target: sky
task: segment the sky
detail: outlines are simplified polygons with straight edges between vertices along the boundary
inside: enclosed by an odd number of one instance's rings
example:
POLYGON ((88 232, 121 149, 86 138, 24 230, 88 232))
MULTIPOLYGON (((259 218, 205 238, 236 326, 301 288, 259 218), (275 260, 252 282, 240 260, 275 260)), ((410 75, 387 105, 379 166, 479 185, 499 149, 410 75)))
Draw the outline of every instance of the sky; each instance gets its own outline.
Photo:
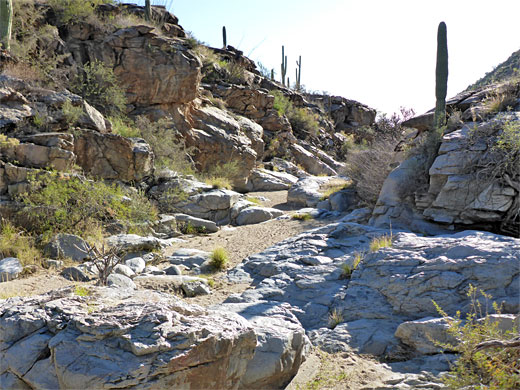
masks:
MULTIPOLYGON (((435 106, 435 71, 437 26, 443 20, 447 25, 449 64, 448 97, 456 95, 504 61, 515 51, 520 49, 519 30, 520 0, 392 0, 152 0, 152 4, 171 5, 170 11, 178 17, 180 25, 200 41, 215 47, 222 47, 222 26, 226 26, 228 44, 239 49, 256 62, 260 62, 268 69, 274 68, 279 81, 282 44, 288 57, 288 74, 292 83, 295 79, 296 60, 302 56, 301 82, 308 91, 323 91, 358 101, 387 114, 398 112, 400 107, 412 108, 419 114, 435 106)), ((129 1, 143 5, 144 0, 129 1)))

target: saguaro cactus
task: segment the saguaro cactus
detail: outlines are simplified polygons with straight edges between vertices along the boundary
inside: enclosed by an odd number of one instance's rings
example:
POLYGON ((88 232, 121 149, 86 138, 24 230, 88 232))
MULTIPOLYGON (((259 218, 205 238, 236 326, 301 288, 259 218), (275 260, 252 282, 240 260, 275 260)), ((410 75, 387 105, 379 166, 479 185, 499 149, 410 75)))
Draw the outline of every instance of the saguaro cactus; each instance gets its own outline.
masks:
POLYGON ((226 28, 224 25, 222 28, 223 45, 223 49, 226 49, 227 47, 227 37, 226 28))
POLYGON ((151 14, 152 16, 151 7, 151 0, 145 0, 145 18, 147 21, 151 21, 151 14))
POLYGON ((281 77, 282 85, 285 86, 285 78, 287 70, 287 56, 285 56, 284 47, 282 44, 282 54, 281 73, 281 77))
POLYGON ((12 0, 0 0, 0 43, 3 49, 10 50, 11 29, 12 27, 13 11, 12 0))
POLYGON ((274 69, 271 69, 271 81, 274 81, 274 69))
POLYGON ((301 80, 301 54, 298 61, 296 61, 297 66, 296 71, 296 90, 299 91, 301 86, 300 82, 301 80))
POLYGON ((434 125, 437 130, 446 124, 446 97, 447 91, 448 69, 448 59, 447 36, 446 24, 442 22, 438 25, 437 42, 437 51, 436 74, 436 105, 434 117, 434 125))

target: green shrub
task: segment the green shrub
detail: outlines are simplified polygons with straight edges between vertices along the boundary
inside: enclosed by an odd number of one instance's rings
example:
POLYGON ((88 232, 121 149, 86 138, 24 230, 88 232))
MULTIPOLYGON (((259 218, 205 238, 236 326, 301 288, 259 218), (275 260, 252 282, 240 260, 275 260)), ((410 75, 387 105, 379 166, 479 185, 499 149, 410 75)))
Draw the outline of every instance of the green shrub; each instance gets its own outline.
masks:
POLYGON ((113 0, 91 0, 87 1, 83 0, 48 0, 48 3, 53 9, 62 24, 66 24, 87 19, 95 15, 95 10, 100 4, 113 3, 113 0))
POLYGON ((3 148, 9 148, 17 146, 21 142, 16 138, 11 138, 7 136, 4 134, 0 134, 0 147, 3 148))
POLYGON ((221 247, 216 247, 212 252, 210 258, 210 265, 217 270, 221 270, 225 269, 226 265, 229 261, 229 257, 226 250, 225 249, 221 247))
MULTIPOLYGON (((514 346, 514 340, 518 341, 518 331, 516 327, 504 333, 499 328, 499 322, 490 317, 487 307, 491 296, 475 287, 470 284, 467 295, 471 302, 471 308, 464 321, 461 317, 461 313, 457 312, 454 318, 448 316, 437 303, 433 302, 438 311, 449 324, 448 333, 458 341, 454 344, 437 343, 438 346, 460 353, 459 358, 448 374, 443 377, 444 383, 451 389, 490 389, 503 390, 520 388, 520 350, 519 345, 514 346), (482 295, 485 307, 478 295, 482 295)), ((492 307, 498 315, 501 311, 497 304, 493 302, 492 307)))
POLYGON ((22 202, 27 206, 19 212, 31 221, 33 233, 49 235, 60 232, 72 233, 88 238, 99 238, 101 224, 108 222, 117 221, 127 224, 134 224, 145 223, 157 219, 157 212, 142 192, 129 192, 125 193, 121 187, 100 182, 90 181, 76 177, 51 172, 31 181, 33 190, 28 193, 18 195, 16 199, 22 202))
POLYGON ((84 297, 89 296, 91 295, 91 291, 87 288, 80 285, 76 285, 74 289, 74 294, 78 296, 84 297))
POLYGON ((340 279, 349 279, 354 271, 355 270, 356 270, 359 265, 364 258, 365 255, 362 251, 361 253, 357 252, 355 253, 354 254, 354 260, 352 266, 346 263, 344 263, 341 267, 342 272, 340 276, 340 279))
POLYGON ((276 110, 279 116, 282 116, 286 114, 289 108, 292 104, 290 101, 281 91, 277 90, 272 90, 274 91, 270 91, 270 94, 274 96, 273 108, 276 110))
POLYGON ((274 96, 273 108, 276 110, 279 116, 285 115, 289 121, 294 131, 299 132, 303 132, 315 136, 319 128, 319 125, 317 121, 317 116, 310 111, 304 108, 295 107, 289 99, 280 90, 274 90, 269 93, 274 96))
POLYGON ((203 172, 202 175, 207 183, 217 188, 224 188, 231 189, 234 181, 240 178, 241 174, 241 166, 239 160, 232 160, 222 163, 218 163, 214 165, 210 168, 203 172))
POLYGON ((206 234, 207 232, 205 227, 203 226, 194 226, 188 221, 189 222, 185 222, 177 224, 179 231, 183 234, 189 235, 202 234, 206 234))
POLYGON ((37 248, 34 238, 26 234, 7 220, 3 220, 1 225, 0 238, 0 254, 4 257, 14 257, 18 258, 23 266, 34 264, 41 265, 42 254, 37 248))
POLYGON ((149 144, 153 151, 156 158, 155 165, 160 168, 167 168, 182 174, 190 175, 195 173, 194 163, 190 156, 195 148, 188 148, 185 144, 171 119, 163 118, 154 122, 143 116, 141 116, 136 119, 135 127, 139 129, 141 133, 141 137, 149 144))
POLYGON ((141 130, 131 123, 131 121, 126 118, 119 116, 113 116, 108 118, 112 125, 112 133, 120 135, 124 137, 130 137, 128 138, 135 137, 137 138, 141 137, 141 130))
POLYGON ((101 112, 106 114, 117 115, 125 111, 126 99, 123 89, 119 86, 118 81, 112 69, 101 61, 95 60, 84 65, 71 82, 71 91, 81 96, 101 112))
POLYGON ((72 125, 76 123, 84 113, 83 108, 78 106, 74 106, 71 101, 67 99, 62 106, 62 113, 64 118, 67 123, 67 124, 72 125))

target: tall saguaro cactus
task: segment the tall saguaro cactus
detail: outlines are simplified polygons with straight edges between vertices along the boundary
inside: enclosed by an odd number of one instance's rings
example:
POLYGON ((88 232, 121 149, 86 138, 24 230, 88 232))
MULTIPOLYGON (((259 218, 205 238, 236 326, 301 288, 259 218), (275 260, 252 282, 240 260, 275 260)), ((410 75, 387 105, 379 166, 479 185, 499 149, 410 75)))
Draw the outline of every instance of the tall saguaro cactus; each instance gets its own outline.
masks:
POLYGON ((151 21, 151 17, 152 13, 151 8, 151 0, 145 0, 145 18, 147 21, 151 21))
POLYGON ((300 81, 301 83, 301 54, 298 61, 296 61, 297 66, 296 71, 296 90, 299 91, 301 86, 300 81))
POLYGON ((10 50, 11 29, 12 27, 13 11, 12 0, 0 0, 0 43, 3 49, 10 50))
POLYGON ((282 44, 282 54, 281 73, 281 77, 282 85, 285 86, 285 78, 287 70, 287 56, 285 56, 284 47, 282 44))
POLYGON ((223 45, 223 49, 226 49, 227 47, 227 37, 226 28, 224 25, 222 28, 223 45))
POLYGON ((442 22, 438 25, 437 42, 437 51, 436 74, 436 105, 434 117, 434 125, 437 130, 446 124, 446 97, 447 91, 448 69, 448 59, 447 36, 446 24, 442 22))

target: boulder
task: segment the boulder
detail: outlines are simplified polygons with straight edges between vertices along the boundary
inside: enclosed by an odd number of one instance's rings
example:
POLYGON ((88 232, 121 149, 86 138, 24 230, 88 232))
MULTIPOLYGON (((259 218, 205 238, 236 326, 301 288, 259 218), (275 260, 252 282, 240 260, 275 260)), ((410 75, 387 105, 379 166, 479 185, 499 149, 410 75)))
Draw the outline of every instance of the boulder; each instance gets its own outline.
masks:
POLYGON ((129 278, 130 278, 134 277, 136 273, 134 272, 132 268, 125 264, 117 264, 113 269, 113 271, 114 273, 123 275, 129 278))
POLYGON ((300 179, 289 189, 287 197, 287 202, 292 204, 301 205, 305 207, 314 207, 321 201, 323 196, 321 192, 319 191, 321 186, 325 184, 330 179, 323 177, 316 177, 312 176, 300 179))
POLYGON ((144 237, 134 234, 120 234, 118 235, 109 236, 106 240, 106 243, 111 247, 117 248, 119 251, 128 253, 131 252, 147 251, 150 252, 155 250, 159 250, 168 245, 168 240, 162 240, 152 236, 144 237))
POLYGON ((189 305, 170 295, 147 291, 94 287, 93 296, 81 297, 73 294, 74 288, 58 290, 37 297, 9 299, 0 307, 0 344, 2 352, 1 372, 3 383, 28 383, 39 388, 77 388, 88 389, 132 387, 159 388, 237 389, 254 354, 257 338, 252 327, 243 317, 228 311, 205 310, 198 306, 189 305), (13 372, 19 381, 9 376, 13 372))
POLYGON ((240 226, 241 225, 257 224, 283 215, 283 211, 277 209, 264 207, 252 206, 244 209, 240 212, 236 218, 236 224, 240 226))
POLYGON ((296 162, 304 167, 306 171, 314 175, 325 175, 332 176, 337 175, 337 172, 313 154, 302 147, 302 146, 295 144, 290 145, 290 150, 296 162))
MULTIPOLYGON (((417 320, 404 322, 398 326, 395 332, 395 336, 403 343, 411 347, 420 354, 430 354, 439 353, 446 349, 441 346, 447 344, 452 345, 456 345, 457 341, 454 336, 448 333, 449 323, 445 318, 439 318, 427 317, 417 320)), ((453 321, 453 318, 448 319, 453 321)))
POLYGON ((102 179, 115 179, 127 182, 140 182, 152 175, 154 167, 154 156, 150 146, 141 139, 133 138, 127 138, 113 134, 102 134, 98 132, 89 130, 82 130, 74 139, 74 152, 77 157, 77 163, 86 173, 102 179))
POLYGON ((288 173, 268 170, 260 168, 256 168, 252 170, 247 183, 247 187, 248 191, 271 191, 286 190, 298 181, 298 178, 288 173))
POLYGON ((12 257, 7 257, 0 260, 0 282, 3 282, 11 280, 16 279, 21 272, 23 271, 23 267, 19 259, 12 257))
POLYGON ((296 374, 300 366, 305 360, 310 344, 304 330, 288 304, 275 304, 264 302, 256 302, 254 303, 227 303, 215 306, 216 309, 229 311, 239 314, 247 319, 253 327, 258 338, 257 346, 254 357, 248 364, 246 372, 240 384, 240 389, 279 389, 286 385, 296 374))
POLYGON ((54 259, 69 258, 76 262, 82 262, 91 256, 90 252, 92 249, 88 243, 80 237, 72 234, 60 233, 55 235, 44 248, 44 255, 54 259))
POLYGON ((181 223, 182 224, 188 224, 196 228, 200 228, 204 230, 204 232, 211 233, 218 232, 218 228, 215 222, 206 220, 199 218, 194 217, 184 214, 175 214, 174 217, 177 222, 177 224, 181 223))
POLYGON ((134 282, 128 277, 124 275, 117 273, 113 273, 108 276, 107 280, 107 284, 109 287, 125 289, 136 289, 136 286, 134 282))
POLYGON ((204 262, 210 258, 211 253, 204 251, 196 249, 179 249, 172 253, 173 254, 166 259, 173 265, 181 265, 189 269, 197 268, 201 266, 204 262))
POLYGON ((144 259, 140 257, 134 257, 125 261, 125 265, 131 269, 135 274, 139 274, 143 272, 146 266, 146 263, 144 259))

